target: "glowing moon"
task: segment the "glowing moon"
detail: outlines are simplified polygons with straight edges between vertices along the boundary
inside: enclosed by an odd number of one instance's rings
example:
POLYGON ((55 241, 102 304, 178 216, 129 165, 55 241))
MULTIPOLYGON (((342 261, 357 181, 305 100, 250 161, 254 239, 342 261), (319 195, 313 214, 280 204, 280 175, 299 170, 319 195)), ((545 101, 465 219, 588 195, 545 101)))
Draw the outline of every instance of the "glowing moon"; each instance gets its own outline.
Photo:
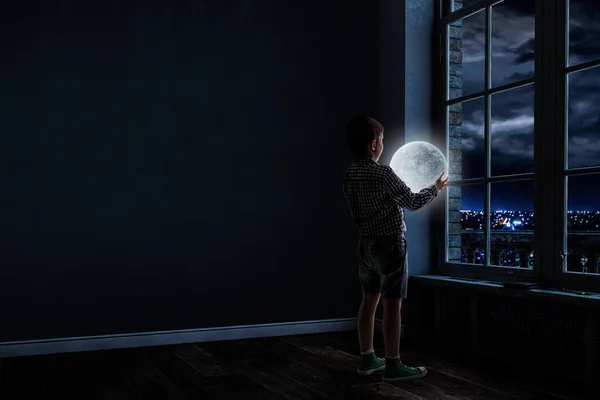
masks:
POLYGON ((433 184, 437 178, 442 172, 447 171, 447 162, 442 152, 436 147, 426 142, 420 141, 414 141, 406 144, 396 151, 391 160, 390 166, 400 179, 404 181, 411 190, 416 193, 425 188, 433 184))

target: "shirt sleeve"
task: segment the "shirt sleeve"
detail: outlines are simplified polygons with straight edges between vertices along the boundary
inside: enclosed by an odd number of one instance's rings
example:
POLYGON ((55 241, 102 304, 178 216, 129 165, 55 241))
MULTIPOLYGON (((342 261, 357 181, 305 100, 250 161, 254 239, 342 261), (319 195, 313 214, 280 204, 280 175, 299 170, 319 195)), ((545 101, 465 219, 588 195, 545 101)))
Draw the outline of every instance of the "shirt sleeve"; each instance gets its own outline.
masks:
POLYGON ((423 207, 432 201, 438 194, 437 188, 433 184, 417 193, 413 193, 409 187, 395 174, 391 167, 387 166, 385 175, 384 176, 384 189, 399 206, 410 211, 415 211, 423 207))

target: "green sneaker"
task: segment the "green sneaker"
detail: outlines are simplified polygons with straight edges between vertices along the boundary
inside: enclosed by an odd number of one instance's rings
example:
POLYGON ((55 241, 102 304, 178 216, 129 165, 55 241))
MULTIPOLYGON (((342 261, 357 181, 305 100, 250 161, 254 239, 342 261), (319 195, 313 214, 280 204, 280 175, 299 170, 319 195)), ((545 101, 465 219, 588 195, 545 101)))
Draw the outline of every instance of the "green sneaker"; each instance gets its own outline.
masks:
POLYGON ((427 374, 427 369, 424 367, 410 367, 405 365, 398 359, 386 359, 385 370, 383 381, 398 381, 422 378, 427 374))
POLYGON ((358 375, 364 376, 373 374, 375 372, 380 371, 385 369, 386 364, 385 359, 376 357, 375 353, 373 352, 366 355, 361 355, 361 362, 359 367, 357 371, 358 375))

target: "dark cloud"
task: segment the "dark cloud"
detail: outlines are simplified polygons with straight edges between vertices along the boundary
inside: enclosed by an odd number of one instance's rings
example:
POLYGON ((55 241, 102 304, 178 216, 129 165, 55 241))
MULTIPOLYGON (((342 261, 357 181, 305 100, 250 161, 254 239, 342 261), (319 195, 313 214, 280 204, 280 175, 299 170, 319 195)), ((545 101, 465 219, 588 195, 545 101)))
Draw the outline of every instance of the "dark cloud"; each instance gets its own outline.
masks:
POLYGON ((513 1, 505 2, 493 7, 492 16, 492 81, 493 87, 515 82, 509 78, 518 76, 517 74, 530 74, 534 67, 535 47, 535 17, 533 11, 528 12, 526 7, 517 8, 519 3, 513 1))
MULTIPOLYGON (((533 77, 535 50, 534 28, 535 24, 533 1, 511 1, 501 3, 493 8, 492 47, 492 85, 497 86, 533 77)), ((493 163, 506 174, 521 172, 532 164, 534 113, 533 86, 502 92, 492 97, 492 145, 493 163)), ((569 80, 569 158, 571 167, 600 164, 600 69, 593 69, 572 74, 569 80)), ((571 57, 589 57, 600 58, 600 2, 586 1, 574 1, 571 10, 571 57)), ((483 19, 472 18, 470 22, 463 25, 463 45, 469 52, 463 61, 463 79, 465 92, 471 93, 482 90, 484 78, 483 67, 483 36, 484 28, 483 19)), ((483 157, 483 113, 464 109, 463 116, 463 158, 472 158, 469 164, 478 164, 477 159, 483 157)))
POLYGON ((589 31, 585 26, 571 26, 569 34, 569 51, 570 59, 575 59, 575 62, 571 61, 570 64, 581 62, 600 57, 600 32, 589 31))
POLYGON ((507 91, 492 95, 491 100, 491 111, 493 120, 504 120, 516 118, 529 114, 533 115, 534 101, 534 85, 530 84, 525 86, 513 89, 507 91))
POLYGON ((533 15, 535 12, 535 0, 506 0, 501 3, 493 7, 493 11, 501 11, 506 14, 512 14, 517 16, 522 15, 533 15))
POLYGON ((484 82, 483 78, 485 71, 485 41, 484 39, 485 25, 484 13, 480 12, 464 19, 462 25, 463 83, 463 95, 467 95, 484 90, 484 82))
POLYGON ((482 36, 485 32, 485 28, 484 23, 483 14, 477 14, 476 16, 481 18, 469 17, 463 24, 463 41, 470 42, 476 42, 481 51, 483 49, 482 44, 483 46, 482 36), (464 29, 466 24, 466 29, 464 29))
POLYGON ((600 165, 600 67, 593 68, 570 74, 569 79, 568 118, 568 167, 574 168, 600 165))
POLYGON ((517 73, 519 72, 509 75, 506 79, 507 81, 514 82, 527 79, 532 78, 534 74, 532 70, 531 72, 527 73, 517 73))
POLYGON ((516 55, 516 57, 513 63, 518 65, 519 64, 534 62, 535 58, 535 38, 531 38, 524 43, 519 46, 514 50, 508 48, 508 51, 516 55))
POLYGON ((588 61, 595 59, 600 58, 600 2, 595 1, 571 0, 569 10, 569 63, 574 64, 588 61))
MULTIPOLYGON (((533 84, 528 89, 518 88, 492 96, 491 166, 493 175, 507 175, 524 172, 533 172, 533 149, 534 107, 533 84)), ((530 78, 534 76, 535 32, 534 0, 508 0, 493 7, 492 20, 492 86, 495 87, 530 78)), ((569 74, 568 123, 568 166, 574 168, 600 165, 600 67, 569 74)), ((570 0, 570 65, 600 58, 600 0, 570 0)), ((464 178, 482 176, 484 158, 483 117, 482 103, 463 104, 462 149, 464 178)), ((484 20, 473 17, 470 22, 463 25, 463 47, 469 50, 463 61, 463 79, 465 91, 472 93, 482 90, 484 79, 483 60, 484 20)), ((580 206, 586 202, 578 186, 571 185, 570 198, 579 192, 580 206)))

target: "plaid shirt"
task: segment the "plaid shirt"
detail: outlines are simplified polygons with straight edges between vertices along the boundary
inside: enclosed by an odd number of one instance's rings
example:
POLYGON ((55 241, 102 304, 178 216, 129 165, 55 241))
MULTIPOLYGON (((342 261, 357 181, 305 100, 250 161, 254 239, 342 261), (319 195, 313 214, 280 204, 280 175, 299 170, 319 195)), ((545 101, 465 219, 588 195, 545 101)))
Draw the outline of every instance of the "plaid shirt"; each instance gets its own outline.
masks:
POLYGON ((403 209, 414 211, 423 207, 434 199, 438 192, 434 184, 414 194, 410 189, 395 173, 389 166, 381 165, 370 157, 361 159, 356 158, 344 173, 343 190, 358 234, 371 236, 394 235, 406 231, 403 209))

